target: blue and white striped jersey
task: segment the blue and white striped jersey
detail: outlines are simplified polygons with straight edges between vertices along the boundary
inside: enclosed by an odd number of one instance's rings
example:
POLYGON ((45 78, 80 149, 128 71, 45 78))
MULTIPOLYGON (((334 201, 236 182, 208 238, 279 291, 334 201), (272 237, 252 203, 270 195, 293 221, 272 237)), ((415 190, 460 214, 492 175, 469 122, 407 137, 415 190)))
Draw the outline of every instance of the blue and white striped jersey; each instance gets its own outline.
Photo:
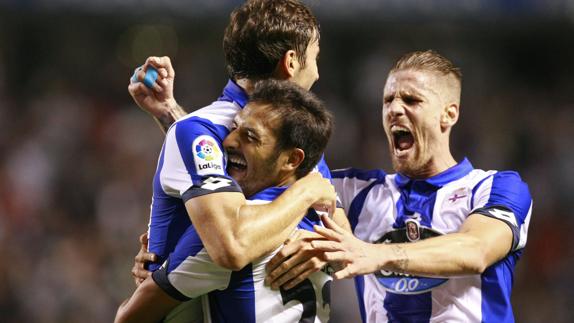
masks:
MULTIPOLYGON (((170 254, 165 264, 151 275, 155 282, 172 297, 183 301, 204 296, 203 306, 204 322, 285 322, 327 322, 330 309, 330 289, 331 277, 323 272, 315 273, 292 290, 272 290, 264 285, 265 265, 280 248, 247 266, 241 270, 234 272, 216 265, 209 257, 195 229, 191 225, 182 238, 185 243, 179 243, 174 252, 170 254)), ((248 201, 252 204, 268 203, 281 194, 286 188, 282 187, 268 188, 254 196, 248 201)), ((321 224, 320 218, 312 209, 298 225, 298 229, 312 230, 314 225, 321 224)))
MULTIPOLYGON (((219 99, 208 106, 198 110, 175 122, 168 131, 160 154, 156 171, 153 181, 153 193, 148 234, 149 241, 148 250, 158 255, 158 263, 150 264, 149 269, 154 272, 165 261, 168 255, 175 247, 181 236, 191 223, 184 204, 189 198, 190 188, 197 184, 208 185, 211 181, 213 188, 225 184, 229 191, 241 191, 225 170, 226 160, 222 144, 236 115, 247 103, 248 98, 245 92, 233 82, 229 81, 223 91, 223 95, 219 99), (207 184, 202 182, 208 180, 207 184)), ((208 189, 203 192, 208 193, 214 191, 208 189)))
MULTIPOLYGON (((149 239, 148 250, 158 255, 158 262, 149 265, 149 270, 154 271, 166 260, 169 253, 173 251, 179 240, 191 223, 185 207, 185 202, 193 197, 222 191, 235 192, 241 191, 235 181, 226 172, 226 158, 222 144, 229 131, 235 116, 248 102, 248 95, 236 84, 230 80, 224 88, 222 96, 210 105, 192 113, 174 123, 168 131, 159 157, 157 169, 153 181, 153 193, 148 234, 149 239)), ((330 172, 323 157, 315 168, 326 178, 331 178, 330 172)))
MULTIPOLYGON (((149 265, 149 270, 156 271, 160 266, 178 246, 194 246, 201 243, 190 220, 185 207, 185 202, 191 198, 202 195, 226 191, 237 192, 241 191, 238 185, 226 172, 226 158, 222 143, 229 133, 229 129, 235 116, 248 102, 248 95, 233 81, 229 81, 225 87, 222 96, 210 105, 196 111, 177 121, 168 131, 158 160, 158 164, 153 182, 153 193, 148 234, 149 239, 148 250, 158 255, 158 262, 149 265)), ((201 318, 186 316, 195 310, 197 304, 188 303, 173 311, 167 319, 176 321, 183 316, 188 321, 195 319, 201 322, 201 318)), ((323 157, 316 168, 325 178, 332 178, 323 157)), ((181 257, 188 256, 181 253, 175 253, 181 257)), ((189 254, 195 254, 193 248, 189 254)), ((211 273, 205 272, 206 278, 211 273)), ((214 269, 212 266, 204 270, 214 269)))
POLYGON ((353 169, 333 171, 333 183, 347 213, 355 236, 367 242, 378 243, 411 242, 443 234, 457 232, 469 214, 477 213, 501 220, 510 226, 513 233, 513 245, 507 256, 485 270, 484 274, 454 277, 446 279, 410 276, 384 271, 355 278, 363 322, 514 322, 510 298, 515 265, 521 255, 527 239, 527 233, 532 207, 532 201, 528 188, 516 172, 504 171, 485 171, 473 168, 469 160, 465 160, 440 174, 426 180, 412 180, 400 174, 389 175, 380 170, 364 171, 353 169))

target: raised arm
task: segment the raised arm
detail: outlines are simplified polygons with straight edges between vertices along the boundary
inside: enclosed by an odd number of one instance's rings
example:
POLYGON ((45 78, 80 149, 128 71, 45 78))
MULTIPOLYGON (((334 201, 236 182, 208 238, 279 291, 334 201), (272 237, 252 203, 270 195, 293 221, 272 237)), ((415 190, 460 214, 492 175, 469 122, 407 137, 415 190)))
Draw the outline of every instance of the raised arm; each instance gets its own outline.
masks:
POLYGON ((161 130, 165 133, 170 126, 177 120, 187 114, 183 108, 178 105, 174 97, 173 90, 175 76, 175 72, 173 68, 169 57, 165 56, 163 57, 149 57, 146 61, 136 73, 136 77, 137 81, 130 79, 128 90, 137 105, 143 110, 149 113, 156 121, 161 130), (158 72, 158 77, 152 88, 148 88, 142 81, 149 66, 156 68, 158 72))

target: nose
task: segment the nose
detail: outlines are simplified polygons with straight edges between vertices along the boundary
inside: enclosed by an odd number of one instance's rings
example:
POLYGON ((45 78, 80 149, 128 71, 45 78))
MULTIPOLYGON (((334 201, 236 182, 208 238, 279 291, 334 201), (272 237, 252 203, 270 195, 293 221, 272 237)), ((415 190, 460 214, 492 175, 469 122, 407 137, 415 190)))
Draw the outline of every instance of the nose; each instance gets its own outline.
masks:
POLYGON ((224 140, 223 142, 223 146, 225 150, 233 149, 237 149, 238 147, 238 132, 236 128, 235 130, 231 131, 224 140))
POLYGON ((387 104, 386 109, 390 117, 395 117, 402 116, 404 113, 404 108, 401 100, 395 98, 390 102, 387 104))

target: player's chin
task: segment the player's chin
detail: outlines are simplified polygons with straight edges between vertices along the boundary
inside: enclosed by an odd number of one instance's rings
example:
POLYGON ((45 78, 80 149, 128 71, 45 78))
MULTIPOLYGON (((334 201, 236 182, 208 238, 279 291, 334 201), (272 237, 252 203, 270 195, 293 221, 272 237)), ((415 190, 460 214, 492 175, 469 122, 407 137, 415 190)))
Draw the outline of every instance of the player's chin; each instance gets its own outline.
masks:
POLYGON ((229 175, 237 181, 241 181, 242 179, 246 177, 247 173, 247 169, 246 167, 231 165, 229 165, 227 169, 229 175))

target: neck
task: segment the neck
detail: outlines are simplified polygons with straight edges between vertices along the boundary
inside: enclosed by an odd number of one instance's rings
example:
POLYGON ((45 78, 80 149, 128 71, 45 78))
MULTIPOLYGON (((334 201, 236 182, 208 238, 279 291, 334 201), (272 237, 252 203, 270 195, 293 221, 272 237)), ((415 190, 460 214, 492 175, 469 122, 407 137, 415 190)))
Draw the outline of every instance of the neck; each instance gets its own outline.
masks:
POLYGON ((251 79, 244 78, 242 79, 235 80, 236 84, 239 86, 249 95, 253 92, 255 83, 257 83, 255 81, 251 79))
POLYGON ((289 174, 286 176, 282 177, 278 184, 275 186, 289 186, 296 182, 297 180, 295 174, 289 174))

